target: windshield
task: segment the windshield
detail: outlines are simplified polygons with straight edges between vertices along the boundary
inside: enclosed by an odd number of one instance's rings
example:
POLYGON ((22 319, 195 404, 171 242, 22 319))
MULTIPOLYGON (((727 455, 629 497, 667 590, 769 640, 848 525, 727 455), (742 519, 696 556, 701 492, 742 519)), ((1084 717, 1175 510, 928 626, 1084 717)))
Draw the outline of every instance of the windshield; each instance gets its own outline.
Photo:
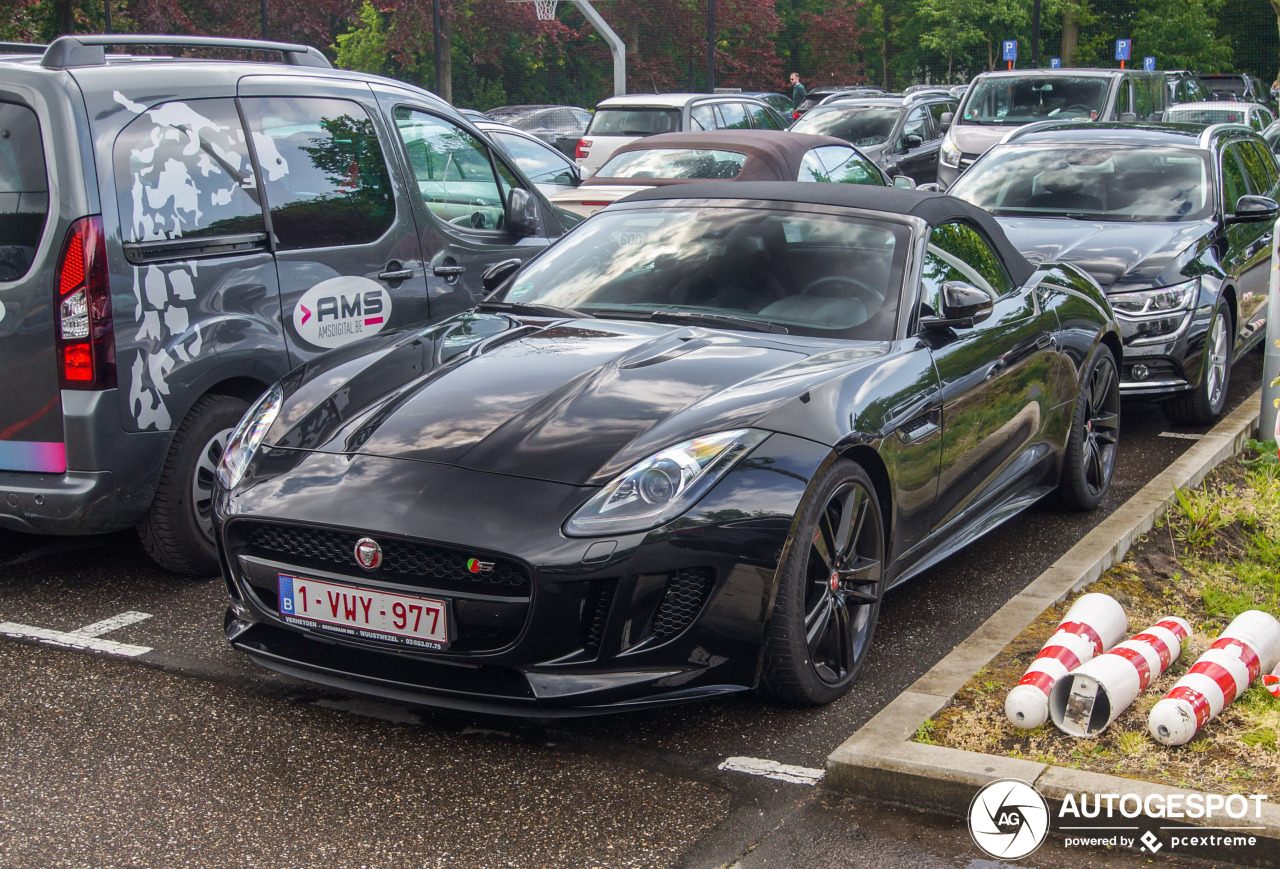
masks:
POLYGON ((601 108, 594 115, 585 135, 609 135, 641 137, 663 133, 680 131, 680 113, 679 109, 657 108, 601 108))
POLYGON ((863 147, 881 144, 888 139, 902 110, 900 107, 882 106, 848 107, 833 105, 819 107, 806 114, 791 127, 793 132, 833 136, 863 147))
POLYGON ((1209 216, 1212 208, 1209 165, 1203 152, 1177 148, 1104 146, 1036 146, 1020 142, 992 149, 957 181, 947 192, 1000 216, 1082 216, 1117 221, 1152 222, 1198 220, 1209 216))
POLYGON ((1104 110, 1110 79, 1105 77, 1087 76, 1006 77, 1002 76, 979 80, 973 83, 959 123, 1017 126, 1044 119, 1097 118, 1104 110))
POLYGON ((681 314, 710 317, 731 317, 766 330, 776 326, 790 333, 827 337, 893 340, 909 234, 906 224, 755 209, 689 206, 674 207, 605 211, 595 215, 516 274, 495 299, 508 303, 569 308, 592 316, 646 319, 681 314))
POLYGON ((730 151, 688 148, 669 148, 632 151, 616 155, 606 162, 596 174, 603 178, 715 179, 732 179, 737 177, 746 161, 746 155, 730 151))

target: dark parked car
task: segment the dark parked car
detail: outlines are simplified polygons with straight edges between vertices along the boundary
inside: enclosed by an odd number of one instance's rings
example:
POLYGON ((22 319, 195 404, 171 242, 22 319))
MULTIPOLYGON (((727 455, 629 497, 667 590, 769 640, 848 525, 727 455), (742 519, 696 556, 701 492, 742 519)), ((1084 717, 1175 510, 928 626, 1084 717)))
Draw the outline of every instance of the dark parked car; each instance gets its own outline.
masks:
POLYGON ((1073 508, 1094 507, 1110 484, 1118 440, 1120 337, 1098 286, 1072 266, 1034 268, 1013 250, 990 215, 951 197, 860 185, 769 183, 656 187, 596 214, 498 286, 495 295, 468 314, 308 363, 271 389, 238 426, 219 469, 219 540, 232 603, 224 625, 231 644, 269 668, 345 689, 434 704, 528 714, 583 714, 706 698, 759 687, 775 698, 804 705, 831 701, 848 690, 866 659, 884 591, 929 567, 1057 487, 1073 508))
POLYGON ((1262 81, 1252 74, 1242 73, 1223 73, 1221 74, 1199 74, 1198 78, 1210 94, 1209 99, 1247 101, 1273 105, 1269 89, 1262 81))
POLYGON ((617 150, 598 172, 576 188, 550 195, 550 202, 585 218, 620 199, 650 187, 707 180, 742 182, 755 181, 794 181, 847 183, 889 186, 894 182, 862 153, 841 139, 767 130, 726 130, 709 132, 664 134, 639 140, 617 150))
POLYGON ((939 152, 938 180, 945 189, 984 152, 1007 136, 1015 128, 1041 121, 1066 120, 1159 122, 1167 100, 1163 73, 1138 70, 1086 69, 988 71, 977 76, 966 91, 955 117, 941 119, 947 132, 939 152))
POLYGON ((1184 70, 1164 70, 1167 105, 1172 106, 1180 103, 1199 102, 1213 100, 1212 96, 1194 73, 1184 70))
POLYGON ((485 114, 492 120, 514 126, 531 134, 570 157, 574 154, 577 142, 587 128, 592 118, 592 112, 582 107, 557 105, 513 105, 490 109, 485 114))
POLYGON ((1264 141, 1243 126, 1219 125, 1202 130, 1176 125, 1065 125, 1025 131, 990 151, 959 180, 950 192, 994 213, 1012 242, 1032 261, 1066 261, 1085 269, 1106 291, 1125 337, 1121 390, 1126 394, 1167 399, 1165 409, 1176 422, 1205 425, 1223 410, 1233 359, 1263 339, 1265 334, 1273 226, 1280 211, 1275 198, 1280 171, 1264 141))
POLYGON ((944 114, 955 112, 958 102, 947 94, 934 91, 924 91, 904 97, 847 98, 837 97, 809 111, 791 126, 790 131, 837 137, 855 145, 890 176, 906 175, 919 185, 937 180, 938 156, 944 130, 941 121, 944 114))
POLYGON ((145 547, 160 564, 181 572, 217 572, 211 512, 214 465, 231 430, 252 401, 290 369, 325 351, 388 330, 421 324, 472 307, 482 291, 481 274, 496 262, 529 257, 564 232, 557 215, 506 155, 492 150, 452 108, 428 92, 372 76, 334 70, 316 49, 295 45, 189 36, 63 37, 46 48, 0 55, 0 369, 5 372, 0 434, 0 528, 48 534, 93 534, 137 526, 145 547), (209 52, 228 49, 283 58, 283 63, 122 56, 116 48, 165 46, 209 52))
POLYGON ((793 109, 793 100, 789 93, 773 92, 743 92, 743 96, 751 97, 760 100, 768 105, 781 115, 785 119, 790 119, 793 109))
POLYGON ((886 92, 880 88, 868 86, 836 86, 826 85, 815 87, 807 91, 806 97, 801 103, 788 117, 796 119, 834 95, 839 94, 854 97, 869 97, 882 95, 886 92))

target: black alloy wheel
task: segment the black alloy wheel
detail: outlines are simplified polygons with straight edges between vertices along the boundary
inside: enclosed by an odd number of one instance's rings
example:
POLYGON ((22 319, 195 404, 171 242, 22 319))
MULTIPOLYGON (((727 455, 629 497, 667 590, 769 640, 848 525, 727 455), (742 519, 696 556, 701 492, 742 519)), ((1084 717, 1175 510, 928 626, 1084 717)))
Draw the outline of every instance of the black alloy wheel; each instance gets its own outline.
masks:
POLYGON ((1118 446, 1120 423, 1120 393, 1118 372, 1111 352, 1105 345, 1098 345, 1091 356, 1077 401, 1064 459, 1060 490, 1066 506, 1080 510, 1096 509, 1107 493, 1113 479, 1118 446))
POLYGON ((865 662, 878 618, 883 591, 885 536, 881 505, 872 480, 858 463, 841 459, 825 472, 801 510, 797 533, 780 572, 780 582, 768 633, 763 689, 774 697, 785 702, 813 705, 831 702, 848 691, 865 662))

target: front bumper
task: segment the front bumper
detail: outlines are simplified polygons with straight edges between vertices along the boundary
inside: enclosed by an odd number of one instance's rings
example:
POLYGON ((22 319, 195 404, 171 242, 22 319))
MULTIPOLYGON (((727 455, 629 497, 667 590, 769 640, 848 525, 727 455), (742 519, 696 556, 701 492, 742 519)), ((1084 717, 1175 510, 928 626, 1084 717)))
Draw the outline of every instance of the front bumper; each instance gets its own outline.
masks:
POLYGON ((423 704, 536 716, 580 715, 685 701, 754 688, 777 565, 808 480, 830 451, 808 441, 774 434, 752 454, 769 460, 740 464, 686 515, 654 531, 603 538, 565 538, 559 526, 595 490, 404 460, 276 452, 263 465, 286 458, 297 466, 281 476, 249 484, 219 502, 219 545, 231 599, 225 630, 232 644, 268 668, 343 689, 423 704), (453 621, 448 650, 428 651, 351 637, 283 621, 274 588, 280 573, 447 599, 453 621), (375 537, 387 552, 385 562, 373 572, 356 566, 353 543, 362 536, 375 537), (470 574, 463 568, 472 557, 496 565, 488 574, 470 574), (317 491, 298 491, 303 480, 317 491))
POLYGON ((1203 364, 1204 346, 1213 306, 1194 308, 1186 313, 1179 328, 1166 337, 1158 340, 1147 339, 1135 344, 1136 325, 1133 320, 1117 317, 1124 342, 1120 389, 1123 396, 1167 398, 1188 392, 1199 385, 1203 364), (1137 376, 1144 367, 1146 376, 1137 376))

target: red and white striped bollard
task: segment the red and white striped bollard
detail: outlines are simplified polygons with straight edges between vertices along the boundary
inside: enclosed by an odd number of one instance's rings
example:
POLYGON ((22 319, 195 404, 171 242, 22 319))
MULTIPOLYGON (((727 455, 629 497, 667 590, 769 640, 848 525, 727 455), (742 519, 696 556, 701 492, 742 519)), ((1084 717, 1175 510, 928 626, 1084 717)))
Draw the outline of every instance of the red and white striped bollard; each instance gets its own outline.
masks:
POLYGON ((1049 719, 1049 693, 1055 683, 1073 669, 1110 648, 1123 639, 1128 627, 1127 617, 1122 606, 1112 597, 1103 593, 1095 592, 1083 595, 1075 601, 1019 682, 1009 693, 1005 702, 1006 715, 1011 724, 1020 729, 1033 729, 1049 719))

